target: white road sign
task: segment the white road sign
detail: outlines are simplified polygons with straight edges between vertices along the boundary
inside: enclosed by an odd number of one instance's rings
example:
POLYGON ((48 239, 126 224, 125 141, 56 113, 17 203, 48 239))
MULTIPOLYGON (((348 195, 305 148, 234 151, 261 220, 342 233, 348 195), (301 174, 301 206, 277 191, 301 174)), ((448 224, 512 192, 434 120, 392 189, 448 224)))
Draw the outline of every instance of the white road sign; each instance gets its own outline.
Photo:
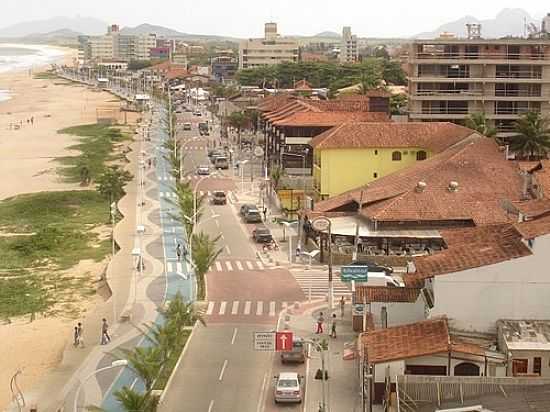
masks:
POLYGON ((271 352, 275 351, 276 341, 276 332, 254 332, 254 350, 258 351, 262 351, 271 352))

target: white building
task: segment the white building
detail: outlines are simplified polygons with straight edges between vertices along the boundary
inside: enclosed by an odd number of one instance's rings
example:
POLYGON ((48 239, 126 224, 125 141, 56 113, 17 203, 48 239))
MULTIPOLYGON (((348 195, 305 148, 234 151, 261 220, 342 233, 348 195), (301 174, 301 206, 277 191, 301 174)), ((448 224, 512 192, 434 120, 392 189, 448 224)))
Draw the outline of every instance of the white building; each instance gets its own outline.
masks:
POLYGON ((342 37, 339 58, 341 64, 350 63, 354 63, 358 61, 358 54, 357 35, 352 35, 350 26, 346 26, 343 28, 342 37))
POLYGON ((549 13, 543 18, 542 23, 541 31, 545 33, 550 33, 550 13, 549 13))
POLYGON ((250 39, 241 41, 239 47, 239 69, 242 69, 274 65, 286 62, 297 62, 299 59, 299 47, 297 42, 292 39, 281 37, 277 32, 277 23, 265 23, 265 33, 264 38, 256 39, 250 39))

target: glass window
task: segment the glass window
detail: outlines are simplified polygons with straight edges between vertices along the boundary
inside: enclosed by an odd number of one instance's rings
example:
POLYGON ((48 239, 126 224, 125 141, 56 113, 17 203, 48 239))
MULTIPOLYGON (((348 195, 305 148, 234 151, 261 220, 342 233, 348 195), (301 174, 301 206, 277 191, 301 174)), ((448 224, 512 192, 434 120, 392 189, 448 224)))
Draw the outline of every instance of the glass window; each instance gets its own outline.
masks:
POLYGON ((426 160, 427 156, 427 153, 424 151, 418 151, 416 154, 416 160, 419 161, 426 160))
POLYGON ((402 157, 401 152, 397 151, 394 151, 392 154, 392 161, 401 161, 402 157))

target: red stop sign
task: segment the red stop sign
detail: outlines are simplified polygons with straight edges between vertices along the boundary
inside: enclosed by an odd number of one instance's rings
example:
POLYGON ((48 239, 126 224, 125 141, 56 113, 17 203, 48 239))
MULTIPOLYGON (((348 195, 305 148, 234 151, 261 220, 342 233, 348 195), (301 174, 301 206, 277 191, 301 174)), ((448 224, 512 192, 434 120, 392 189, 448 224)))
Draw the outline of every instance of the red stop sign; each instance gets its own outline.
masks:
POLYGON ((275 341, 275 348, 277 352, 281 352, 290 351, 292 350, 293 338, 293 333, 291 332, 276 332, 275 341))

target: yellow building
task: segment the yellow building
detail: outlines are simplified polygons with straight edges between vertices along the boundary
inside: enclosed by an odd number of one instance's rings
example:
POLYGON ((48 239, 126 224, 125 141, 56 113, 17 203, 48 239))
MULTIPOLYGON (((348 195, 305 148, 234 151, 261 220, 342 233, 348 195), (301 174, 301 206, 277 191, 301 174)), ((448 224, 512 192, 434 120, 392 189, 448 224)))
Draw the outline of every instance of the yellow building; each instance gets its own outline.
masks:
POLYGON ((449 123, 434 122, 430 123, 346 123, 335 127, 315 137, 310 144, 313 149, 313 184, 318 199, 326 199, 361 186, 433 156, 453 145, 473 135, 474 131, 465 127, 449 123))

